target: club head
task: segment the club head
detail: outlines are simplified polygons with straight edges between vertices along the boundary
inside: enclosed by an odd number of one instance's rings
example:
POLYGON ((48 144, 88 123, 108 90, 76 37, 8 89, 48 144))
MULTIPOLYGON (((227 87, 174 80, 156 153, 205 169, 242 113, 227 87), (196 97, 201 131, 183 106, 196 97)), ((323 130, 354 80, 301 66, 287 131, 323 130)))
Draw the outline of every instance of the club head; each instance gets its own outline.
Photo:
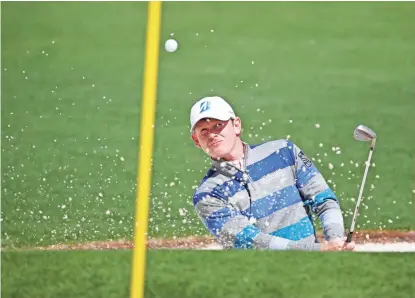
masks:
POLYGON ((354 137, 356 140, 363 141, 371 141, 374 139, 376 139, 376 133, 371 129, 366 126, 362 125, 360 125, 355 129, 354 133, 354 137))

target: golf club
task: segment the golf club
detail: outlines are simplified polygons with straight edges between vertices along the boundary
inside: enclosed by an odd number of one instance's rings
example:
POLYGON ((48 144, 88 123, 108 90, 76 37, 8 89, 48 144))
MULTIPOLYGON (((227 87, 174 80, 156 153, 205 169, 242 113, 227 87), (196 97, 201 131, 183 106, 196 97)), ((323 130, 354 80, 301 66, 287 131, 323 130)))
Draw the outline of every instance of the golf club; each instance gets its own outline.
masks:
POLYGON ((369 154, 364 173, 363 178, 358 197, 350 229, 347 238, 346 242, 351 242, 352 240, 355 224, 358 214, 359 208, 361 201, 364 187, 367 175, 370 165, 370 163, 374 149, 376 141, 376 133, 369 128, 363 125, 359 125, 355 130, 353 135, 355 140, 362 141, 371 141, 369 154))

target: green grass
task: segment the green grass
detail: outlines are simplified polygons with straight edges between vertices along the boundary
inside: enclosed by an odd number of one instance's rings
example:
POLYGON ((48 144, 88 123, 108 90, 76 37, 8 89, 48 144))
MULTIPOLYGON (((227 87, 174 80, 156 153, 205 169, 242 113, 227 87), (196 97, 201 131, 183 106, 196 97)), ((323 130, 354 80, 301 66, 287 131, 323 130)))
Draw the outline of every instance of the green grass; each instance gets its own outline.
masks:
MULTIPOLYGON (((352 132, 356 125, 363 123, 376 130, 379 137, 367 183, 365 204, 358 222, 360 229, 414 229, 412 195, 415 144, 413 136, 415 101, 415 55, 415 5, 411 3, 259 3, 173 2, 163 4, 162 41, 173 33, 180 43, 177 53, 161 52, 151 203, 150 237, 166 237, 207 234, 192 210, 192 187, 198 183, 209 165, 207 158, 193 146, 188 131, 189 110, 192 103, 204 95, 219 94, 229 99, 244 122, 244 140, 255 143, 290 136, 315 162, 326 178, 334 181, 344 211, 350 211, 354 204, 350 199, 356 197, 369 147, 352 139, 352 132), (330 149, 335 145, 342 149, 338 156, 330 149), (187 208, 186 217, 179 216, 179 208, 187 208), (329 171, 328 162, 335 166, 329 171), (360 164, 357 169, 351 162, 360 164)), ((27 246, 104 239, 131 238, 133 224, 146 13, 146 3, 2 3, 2 203, 2 246, 27 246)))
MULTIPOLYGON (((410 297, 415 290, 412 278, 415 273, 413 264, 414 258, 413 254, 396 254, 392 253, 372 254, 361 253, 353 254, 343 253, 263 252, 237 251, 232 252, 216 251, 149 251, 148 258, 146 282, 146 297, 280 297, 308 297, 312 298, 323 297, 350 298, 383 297, 387 298, 410 297)), ((131 253, 127 251, 109 251, 29 252, 2 252, 2 297, 36 298, 61 297, 128 297, 130 281, 130 267, 131 253)))

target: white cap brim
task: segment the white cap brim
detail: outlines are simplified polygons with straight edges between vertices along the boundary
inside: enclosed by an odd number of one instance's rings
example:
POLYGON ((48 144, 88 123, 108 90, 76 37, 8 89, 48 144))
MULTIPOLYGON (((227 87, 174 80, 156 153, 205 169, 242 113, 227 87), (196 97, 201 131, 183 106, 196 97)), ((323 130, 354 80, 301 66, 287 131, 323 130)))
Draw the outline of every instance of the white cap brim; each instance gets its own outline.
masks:
POLYGON ((236 117, 235 114, 228 114, 218 115, 218 113, 214 111, 211 112, 209 111, 204 113, 195 119, 194 123, 191 128, 190 131, 193 132, 194 128, 199 121, 203 119, 209 119, 207 118, 220 120, 222 121, 225 121, 236 117))

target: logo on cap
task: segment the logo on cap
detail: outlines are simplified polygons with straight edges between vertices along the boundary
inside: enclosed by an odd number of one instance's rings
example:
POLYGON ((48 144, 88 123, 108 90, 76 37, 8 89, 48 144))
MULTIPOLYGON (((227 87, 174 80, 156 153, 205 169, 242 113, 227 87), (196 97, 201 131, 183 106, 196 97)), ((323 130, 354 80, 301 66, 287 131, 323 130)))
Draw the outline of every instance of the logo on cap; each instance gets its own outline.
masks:
POLYGON ((202 113, 210 109, 211 105, 210 107, 210 103, 209 101, 205 101, 201 103, 200 106, 200 112, 198 113, 202 113))

